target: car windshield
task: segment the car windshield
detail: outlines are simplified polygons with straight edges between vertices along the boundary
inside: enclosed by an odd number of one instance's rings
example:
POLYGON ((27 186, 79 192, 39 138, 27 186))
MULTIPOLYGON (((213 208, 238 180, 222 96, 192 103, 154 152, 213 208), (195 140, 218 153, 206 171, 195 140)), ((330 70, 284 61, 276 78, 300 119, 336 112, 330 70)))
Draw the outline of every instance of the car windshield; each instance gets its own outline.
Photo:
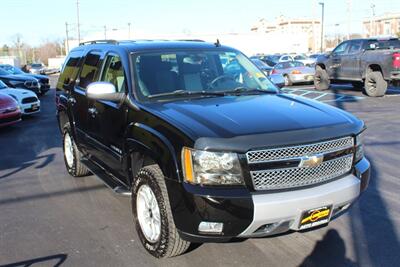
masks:
POLYGON ((0 89, 3 89, 7 88, 6 84, 0 80, 0 89))
POLYGON ((296 60, 305 60, 306 58, 307 57, 300 55, 298 55, 293 58, 296 60))
POLYGON ((31 67, 34 68, 41 68, 42 66, 42 64, 31 64, 31 67))
POLYGON ((197 51, 184 51, 157 53, 147 53, 139 55, 133 55, 134 68, 136 71, 136 84, 138 97, 142 100, 157 99, 176 97, 220 96, 233 91, 242 93, 242 94, 259 92, 260 93, 276 93, 278 90, 254 64, 249 59, 239 52, 233 51, 223 51, 219 50, 197 51))
POLYGON ((0 68, 10 73, 11 74, 24 74, 24 72, 18 68, 14 67, 10 65, 4 65, 0 66, 0 68))
POLYGON ((287 62, 281 63, 281 65, 283 69, 292 68, 298 67, 302 67, 305 65, 301 62, 297 61, 291 61, 287 62))
POLYGON ((0 75, 9 75, 11 74, 7 71, 1 68, 0 69, 0 75))

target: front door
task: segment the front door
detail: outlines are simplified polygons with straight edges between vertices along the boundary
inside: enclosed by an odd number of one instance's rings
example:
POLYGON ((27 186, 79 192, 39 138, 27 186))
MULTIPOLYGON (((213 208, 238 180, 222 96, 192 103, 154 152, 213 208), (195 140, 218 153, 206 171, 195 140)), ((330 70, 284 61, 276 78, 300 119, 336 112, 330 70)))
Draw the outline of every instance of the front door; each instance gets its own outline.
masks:
POLYGON ((339 79, 343 77, 344 73, 343 65, 343 61, 345 58, 348 50, 349 44, 349 42, 343 42, 337 47, 335 49, 331 54, 330 57, 330 62, 328 71, 329 75, 332 79, 339 79))
MULTIPOLYGON (((122 103, 100 100, 89 100, 89 104, 88 108, 89 112, 88 116, 89 128, 89 135, 91 139, 94 139, 97 146, 96 158, 104 164, 101 164, 107 166, 111 173, 125 183, 126 181, 123 173, 122 162, 122 153, 124 141, 124 136, 126 125, 127 107, 122 103)), ((112 83, 115 87, 117 92, 123 93, 127 93, 126 79, 125 72, 120 56, 113 53, 108 53, 105 58, 102 71, 99 80, 100 81, 112 83)))

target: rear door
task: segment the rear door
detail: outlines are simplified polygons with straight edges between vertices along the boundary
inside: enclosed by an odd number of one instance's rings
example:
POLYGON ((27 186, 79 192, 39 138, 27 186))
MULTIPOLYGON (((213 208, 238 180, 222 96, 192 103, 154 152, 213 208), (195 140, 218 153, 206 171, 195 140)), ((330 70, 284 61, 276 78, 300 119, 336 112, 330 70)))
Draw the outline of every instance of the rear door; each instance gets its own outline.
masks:
MULTIPOLYGON (((118 177, 124 177, 122 167, 122 154, 126 124, 127 108, 125 104, 110 101, 96 100, 89 100, 89 104, 88 109, 90 110, 88 119, 89 127, 89 135, 91 140, 93 140, 96 146, 96 151, 93 153, 98 161, 109 168, 109 171, 118 177)), ((124 67, 120 56, 116 53, 112 52, 105 56, 104 62, 99 81, 108 82, 113 84, 118 92, 127 94, 127 82, 126 77, 127 71, 124 67)), ((125 183, 127 181, 121 181, 125 183)))
POLYGON ((71 94, 71 98, 70 102, 73 108, 75 126, 76 130, 76 134, 83 149, 90 153, 91 150, 90 145, 91 141, 87 139, 88 127, 88 100, 86 96, 86 89, 87 85, 96 80, 99 74, 100 67, 101 61, 101 52, 97 51, 89 51, 83 61, 82 67, 77 79, 74 85, 74 88, 71 94))

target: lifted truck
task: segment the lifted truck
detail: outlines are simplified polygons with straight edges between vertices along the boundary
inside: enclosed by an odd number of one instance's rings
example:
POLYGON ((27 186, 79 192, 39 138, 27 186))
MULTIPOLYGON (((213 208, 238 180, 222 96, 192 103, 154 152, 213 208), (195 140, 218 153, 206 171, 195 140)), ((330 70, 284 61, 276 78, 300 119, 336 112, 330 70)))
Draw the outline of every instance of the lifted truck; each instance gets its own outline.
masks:
POLYGON ((131 196, 132 210, 137 233, 145 249, 155 257, 171 257, 185 252, 191 242, 221 242, 233 239, 266 236, 293 230, 301 230, 325 224, 345 211, 368 186, 370 164, 363 154, 362 135, 365 127, 363 122, 345 111, 300 97, 281 93, 253 63, 239 51, 226 46, 196 41, 133 41, 127 42, 99 41, 81 45, 70 52, 58 81, 56 98, 58 122, 62 133, 65 166, 71 176, 81 176, 94 173, 116 192, 131 196))
POLYGON ((317 90, 324 90, 328 89, 331 83, 352 83, 355 88, 364 89, 366 95, 376 97, 385 95, 389 83, 393 83, 394 85, 398 85, 400 81, 400 40, 395 38, 383 39, 369 38, 371 39, 357 39, 345 41, 338 45, 331 54, 318 57, 316 64, 316 70, 314 83, 317 90))

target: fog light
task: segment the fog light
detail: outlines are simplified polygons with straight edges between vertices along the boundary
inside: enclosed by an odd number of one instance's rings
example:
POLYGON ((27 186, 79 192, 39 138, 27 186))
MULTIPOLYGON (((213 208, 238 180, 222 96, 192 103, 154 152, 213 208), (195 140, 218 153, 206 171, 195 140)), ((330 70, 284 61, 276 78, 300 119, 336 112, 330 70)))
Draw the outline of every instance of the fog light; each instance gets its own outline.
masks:
POLYGON ((223 223, 213 222, 201 222, 199 225, 198 230, 199 232, 213 234, 221 234, 223 230, 223 223))

